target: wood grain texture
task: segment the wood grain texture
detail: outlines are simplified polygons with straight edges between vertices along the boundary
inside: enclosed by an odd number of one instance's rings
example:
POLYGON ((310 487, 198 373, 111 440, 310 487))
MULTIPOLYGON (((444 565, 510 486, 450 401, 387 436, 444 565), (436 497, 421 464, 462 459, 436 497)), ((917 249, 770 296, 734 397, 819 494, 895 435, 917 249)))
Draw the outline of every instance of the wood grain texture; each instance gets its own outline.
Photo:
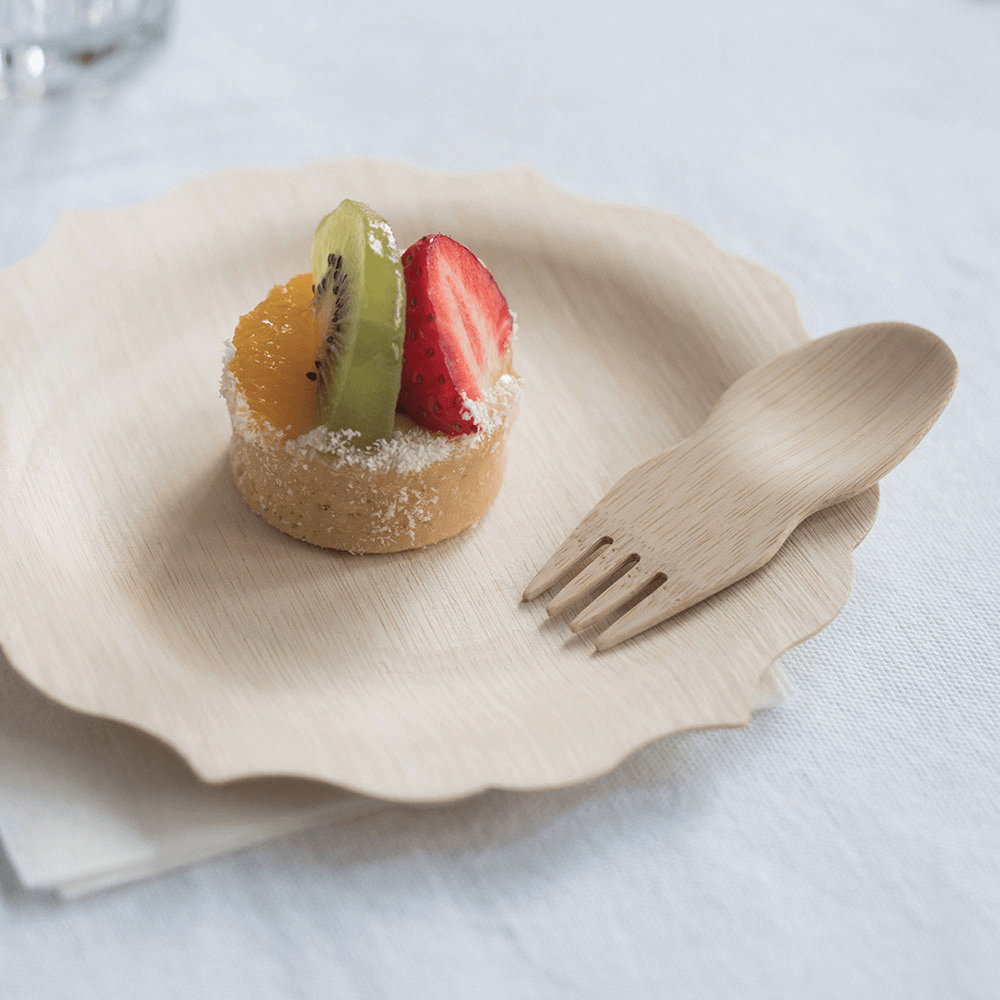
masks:
POLYGON ((574 632, 603 623, 594 645, 601 652, 633 637, 754 572, 772 558, 795 527, 809 515, 868 490, 908 455, 938 418, 955 390, 959 367, 950 349, 931 332, 903 323, 876 323, 844 330, 807 343, 750 370, 727 389, 696 433, 625 474, 589 513, 528 585, 523 599, 532 600, 566 574, 573 574, 546 606, 553 616, 586 598, 587 604, 569 623, 574 632))
POLYGON ((540 788, 587 779, 653 739, 695 727, 745 725, 760 677, 781 653, 830 622, 850 593, 853 549, 872 525, 878 501, 874 490, 808 518, 760 572, 604 655, 519 597, 537 565, 623 473, 695 431, 724 390, 745 371, 808 339, 787 286, 760 267, 725 253, 688 222, 646 210, 594 205, 557 192, 527 169, 479 176, 449 176, 365 161, 318 164, 297 170, 236 172, 209 177, 147 204, 107 212, 66 214, 40 253, 0 275, 0 335, 5 353, 0 510, 0 636, 10 662, 39 689, 72 708, 125 721, 167 740, 209 781, 264 774, 300 774, 394 800, 444 801, 487 787, 540 788), (520 319, 514 361, 526 384, 505 485, 490 513, 467 533, 426 550, 356 558, 308 546, 274 531, 247 508, 228 476, 229 421, 218 390, 223 338, 270 286, 303 269, 314 223, 344 196, 368 200, 391 221, 402 245, 426 232, 445 231, 474 249, 491 268, 520 319))

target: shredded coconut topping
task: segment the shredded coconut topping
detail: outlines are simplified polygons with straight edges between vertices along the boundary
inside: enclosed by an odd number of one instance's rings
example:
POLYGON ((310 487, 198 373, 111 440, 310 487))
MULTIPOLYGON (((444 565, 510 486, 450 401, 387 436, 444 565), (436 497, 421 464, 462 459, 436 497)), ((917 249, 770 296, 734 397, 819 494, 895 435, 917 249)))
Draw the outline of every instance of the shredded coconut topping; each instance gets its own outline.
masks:
POLYGON ((474 401, 463 392, 462 397, 464 407, 461 415, 463 419, 472 419, 481 433, 490 434, 501 426, 509 410, 519 401, 521 393, 521 385, 518 379, 509 374, 503 374, 488 393, 474 401))
POLYGON ((400 255, 393 231, 386 221, 378 220, 371 220, 370 225, 372 230, 369 234, 369 241, 373 251, 382 256, 387 256, 393 263, 399 263, 400 255), (380 231, 385 239, 385 246, 375 235, 374 230, 380 231))
MULTIPOLYGON (((331 431, 324 426, 319 426, 297 437, 284 442, 285 451, 307 461, 315 451, 330 457, 337 463, 378 473, 390 472, 415 473, 456 454, 462 449, 473 449, 501 426, 512 408, 519 402, 522 392, 520 379, 505 373, 480 400, 472 400, 463 394, 464 418, 474 420, 478 428, 474 434, 449 437, 416 425, 396 428, 390 439, 377 441, 362 450, 351 443, 361 433, 351 429, 331 431)), ((252 411, 229 365, 235 354, 231 340, 227 341, 220 391, 227 404, 234 433, 256 443, 274 442, 282 433, 252 411)))
POLYGON ((335 459, 338 464, 363 468, 372 472, 417 472, 449 456, 452 452, 451 439, 417 427, 405 429, 397 428, 390 439, 377 441, 363 450, 350 443, 360 433, 352 430, 331 431, 323 425, 285 443, 285 449, 291 453, 301 453, 314 450, 335 459))

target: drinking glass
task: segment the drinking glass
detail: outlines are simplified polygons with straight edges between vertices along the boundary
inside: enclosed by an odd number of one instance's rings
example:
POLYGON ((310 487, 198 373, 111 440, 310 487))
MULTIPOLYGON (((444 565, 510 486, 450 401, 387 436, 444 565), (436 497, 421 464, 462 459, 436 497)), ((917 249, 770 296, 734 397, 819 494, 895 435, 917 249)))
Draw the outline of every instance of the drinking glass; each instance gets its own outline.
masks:
POLYGON ((164 34, 171 0, 0 0, 0 99, 19 97, 42 97, 65 92, 102 88, 111 80, 134 66, 164 34))

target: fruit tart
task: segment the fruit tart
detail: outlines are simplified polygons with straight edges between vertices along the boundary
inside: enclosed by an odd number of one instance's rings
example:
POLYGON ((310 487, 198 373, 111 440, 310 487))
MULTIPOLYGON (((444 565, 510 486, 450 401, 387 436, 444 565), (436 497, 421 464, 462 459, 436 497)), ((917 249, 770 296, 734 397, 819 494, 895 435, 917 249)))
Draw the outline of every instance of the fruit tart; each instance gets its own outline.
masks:
POLYGON ((505 470, 508 440, 521 389, 510 355, 515 323, 504 296, 488 270, 472 252, 446 235, 423 236, 401 255, 388 222, 367 206, 347 199, 321 221, 313 237, 312 271, 273 288, 263 301, 239 320, 224 362, 222 386, 233 428, 230 462, 235 485, 254 511, 280 531, 315 545, 357 553, 385 553, 421 547, 454 536, 479 520, 498 496, 505 470))

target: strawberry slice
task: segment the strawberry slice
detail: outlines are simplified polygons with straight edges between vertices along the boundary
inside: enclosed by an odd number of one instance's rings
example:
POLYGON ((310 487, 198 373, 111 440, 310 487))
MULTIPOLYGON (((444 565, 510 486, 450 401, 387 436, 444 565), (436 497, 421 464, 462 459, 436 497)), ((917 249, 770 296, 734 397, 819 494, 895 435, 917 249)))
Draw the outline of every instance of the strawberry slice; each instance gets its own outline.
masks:
POLYGON ((466 405, 466 399, 477 401, 494 385, 507 368, 506 356, 514 326, 507 302, 489 271, 472 252, 446 235, 422 236, 402 256, 407 301, 405 343, 401 385, 397 407, 421 426, 453 436, 473 433, 478 429, 466 405))

